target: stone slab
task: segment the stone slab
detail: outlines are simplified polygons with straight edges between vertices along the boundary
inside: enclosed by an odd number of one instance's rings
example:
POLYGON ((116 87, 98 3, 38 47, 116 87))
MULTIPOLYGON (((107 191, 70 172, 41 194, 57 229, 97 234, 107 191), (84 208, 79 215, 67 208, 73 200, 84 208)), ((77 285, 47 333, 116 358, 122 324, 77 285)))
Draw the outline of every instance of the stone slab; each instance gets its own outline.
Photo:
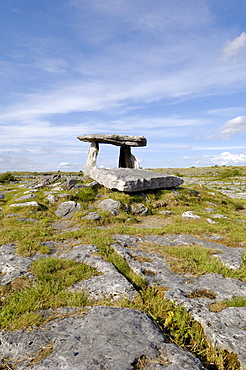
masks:
POLYGON ((127 308, 96 306, 92 308, 88 307, 83 317, 77 316, 51 321, 43 327, 28 331, 21 330, 13 332, 0 332, 1 346, 1 357, 7 359, 8 368, 13 365, 16 370, 44 370, 104 370, 121 370, 140 369, 140 364, 145 360, 141 369, 152 370, 158 370, 164 368, 168 370, 206 370, 199 360, 190 353, 171 343, 166 343, 163 335, 150 316, 143 312, 127 308), (45 349, 50 348, 46 356, 38 361, 38 354, 45 349))
POLYGON ((147 145, 147 141, 145 137, 141 136, 133 136, 121 135, 117 135, 111 134, 113 135, 101 134, 90 134, 92 135, 88 135, 78 136, 77 138, 82 141, 88 142, 92 142, 103 143, 112 144, 118 146, 132 146, 136 147, 141 146, 145 146, 147 145))
POLYGON ((95 168, 90 171, 90 176, 99 183, 104 186, 111 189, 116 189, 120 191, 131 192, 137 192, 145 190, 153 189, 170 188, 178 186, 182 184, 183 180, 176 176, 160 173, 153 171, 140 169, 122 168, 111 168, 109 169, 95 168))

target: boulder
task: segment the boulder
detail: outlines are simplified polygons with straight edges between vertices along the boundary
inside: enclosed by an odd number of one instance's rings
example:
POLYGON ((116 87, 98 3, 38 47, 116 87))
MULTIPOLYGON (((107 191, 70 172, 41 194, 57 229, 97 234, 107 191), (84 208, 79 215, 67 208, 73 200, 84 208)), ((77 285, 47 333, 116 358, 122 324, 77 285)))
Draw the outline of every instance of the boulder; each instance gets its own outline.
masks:
POLYGON ((121 203, 118 201, 111 199, 104 199, 104 200, 97 204, 97 207, 104 211, 107 211, 113 214, 114 215, 118 215, 119 213, 118 209, 119 210, 121 206, 121 203))
POLYGON ((59 206, 55 213, 56 215, 57 216, 61 218, 71 218, 74 214, 77 211, 81 208, 80 204, 75 202, 76 201, 65 201, 67 202, 62 202, 59 206))
POLYGON ((52 320, 42 328, 36 328, 32 331, 2 332, 1 345, 1 356, 8 359, 8 364, 12 365, 15 361, 16 370, 50 370, 99 370, 103 369, 114 370, 124 370, 137 369, 142 363, 145 369, 156 370, 163 368, 170 370, 205 370, 200 361, 188 352, 173 344, 166 343, 163 335, 149 315, 140 311, 128 308, 123 308, 97 306, 87 309, 82 317, 78 314, 73 317, 69 317, 52 320), (37 355, 46 349, 47 355, 43 358, 37 355))
POLYGON ((170 188, 178 186, 182 184, 183 180, 176 176, 171 175, 167 175, 160 173, 148 170, 127 168, 114 168, 106 169, 98 168, 94 167, 90 172, 90 176, 96 181, 102 185, 108 188, 126 192, 139 192, 145 190, 155 189, 170 188))

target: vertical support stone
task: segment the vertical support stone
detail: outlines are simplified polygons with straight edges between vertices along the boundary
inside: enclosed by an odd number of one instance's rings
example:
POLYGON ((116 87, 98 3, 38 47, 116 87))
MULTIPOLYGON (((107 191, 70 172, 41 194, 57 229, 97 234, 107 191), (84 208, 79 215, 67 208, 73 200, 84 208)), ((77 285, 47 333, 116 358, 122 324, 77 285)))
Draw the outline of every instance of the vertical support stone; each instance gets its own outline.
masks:
POLYGON ((92 142, 88 149, 87 157, 86 162, 85 170, 84 175, 90 177, 90 173, 92 169, 96 167, 96 163, 99 150, 99 144, 96 142, 92 142))
POLYGON ((135 157, 131 152, 131 147, 129 146, 122 146, 120 147, 119 166, 121 168, 133 168, 138 169, 139 167, 138 163, 135 157))

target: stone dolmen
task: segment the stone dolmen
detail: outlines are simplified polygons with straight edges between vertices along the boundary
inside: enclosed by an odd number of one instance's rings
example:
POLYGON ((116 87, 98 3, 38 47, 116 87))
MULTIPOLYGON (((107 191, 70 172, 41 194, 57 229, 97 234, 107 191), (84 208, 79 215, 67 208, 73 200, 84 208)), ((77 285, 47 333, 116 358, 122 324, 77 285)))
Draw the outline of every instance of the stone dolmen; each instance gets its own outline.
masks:
POLYGON ((137 161, 135 157, 131 152, 131 147, 147 146, 147 141, 145 137, 141 136, 112 135, 102 134, 93 134, 91 135, 85 135, 77 137, 79 140, 91 143, 89 147, 87 157, 85 169, 85 175, 93 179, 108 188, 128 192, 136 192, 151 189, 169 188, 178 186, 182 184, 184 180, 172 175, 167 175, 153 171, 140 169, 137 161), (99 151, 99 145, 100 143, 112 144, 120 147, 119 166, 118 168, 98 168, 96 165, 97 158, 99 151))

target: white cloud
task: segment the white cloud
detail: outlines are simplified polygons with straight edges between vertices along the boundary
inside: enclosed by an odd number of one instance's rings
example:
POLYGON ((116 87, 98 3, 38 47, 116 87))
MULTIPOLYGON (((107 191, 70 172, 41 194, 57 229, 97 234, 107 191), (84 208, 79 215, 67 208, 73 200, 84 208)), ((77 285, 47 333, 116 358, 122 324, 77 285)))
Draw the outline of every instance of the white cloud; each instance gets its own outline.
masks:
POLYGON ((246 33, 244 32, 243 31, 240 35, 231 41, 228 41, 222 51, 223 55, 223 59, 225 60, 232 57, 236 56, 246 49, 246 33))
POLYGON ((202 157, 205 158, 214 165, 246 165, 246 155, 241 153, 242 154, 233 154, 229 152, 224 152, 219 155, 206 155, 202 157))
POLYGON ((246 116, 239 116, 227 121, 220 129, 220 136, 225 139, 229 139, 232 135, 235 135, 240 133, 244 131, 246 131, 246 116))

